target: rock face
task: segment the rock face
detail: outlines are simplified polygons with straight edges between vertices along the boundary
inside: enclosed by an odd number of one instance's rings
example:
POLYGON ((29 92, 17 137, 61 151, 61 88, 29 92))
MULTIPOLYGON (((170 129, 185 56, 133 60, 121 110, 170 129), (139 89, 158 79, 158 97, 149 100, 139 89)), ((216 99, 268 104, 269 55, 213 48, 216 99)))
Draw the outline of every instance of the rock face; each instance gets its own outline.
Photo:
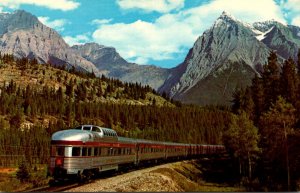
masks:
POLYGON ((123 59, 116 50, 116 49, 112 47, 108 47, 94 43, 89 43, 82 45, 76 45, 72 47, 76 52, 89 61, 95 64, 95 65, 100 71, 105 72, 106 75, 110 77, 117 78, 123 81, 128 82, 139 82, 143 85, 149 85, 153 88, 156 89, 162 85, 169 74, 169 69, 160 68, 152 65, 141 65, 130 63, 123 59))
POLYGON ((115 66, 124 66, 128 65, 128 62, 124 59, 117 53, 116 49, 112 47, 108 47, 94 43, 87 43, 83 45, 75 45, 71 48, 78 52, 81 56, 95 64, 97 68, 102 69, 108 70, 112 70, 115 66))
POLYGON ((27 12, 23 11, 16 11, 12 13, 6 13, 0 14, 0 50, 2 54, 12 54, 16 57, 22 57, 35 58, 41 63, 51 62, 52 64, 59 65, 75 66, 76 68, 92 72, 93 70, 96 74, 100 74, 100 71, 96 68, 94 64, 88 61, 82 57, 75 54, 69 46, 61 37, 56 31, 44 25, 34 16, 27 12))
POLYGON ((163 85, 159 88, 159 92, 165 91, 172 97, 186 103, 191 103, 204 105, 209 104, 230 104, 232 94, 235 88, 249 85, 254 74, 261 71, 262 65, 266 64, 269 53, 271 49, 277 50, 280 59, 285 59, 289 56, 296 57, 299 46, 299 28, 294 26, 286 26, 274 21, 255 23, 251 25, 238 20, 224 11, 221 16, 217 19, 211 28, 207 30, 198 38, 193 47, 189 52, 184 62, 172 70, 170 75, 163 85))
POLYGON ((36 17, 29 13, 21 10, 10 13, 0 13, 0 52, 3 54, 12 54, 16 57, 36 58, 40 64, 49 62, 55 65, 66 65, 69 67, 73 66, 78 69, 85 71, 93 72, 99 76, 103 74, 107 76, 120 79, 129 82, 140 82, 144 85, 149 85, 156 89, 162 85, 167 77, 170 69, 165 69, 149 65, 141 65, 129 63, 118 54, 115 48, 99 45, 95 43, 88 43, 84 45, 79 45, 70 47, 56 31, 42 24, 36 17))

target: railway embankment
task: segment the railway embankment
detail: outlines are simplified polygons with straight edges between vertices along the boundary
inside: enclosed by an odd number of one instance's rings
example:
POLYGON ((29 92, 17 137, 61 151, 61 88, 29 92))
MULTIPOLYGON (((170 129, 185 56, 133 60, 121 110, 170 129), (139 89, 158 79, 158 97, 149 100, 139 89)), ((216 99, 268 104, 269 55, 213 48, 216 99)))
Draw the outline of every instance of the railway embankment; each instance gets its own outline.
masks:
POLYGON ((164 164, 144 169, 134 171, 115 176, 108 178, 95 180, 94 182, 75 188, 67 190, 67 192, 97 192, 101 191, 108 192, 174 192, 199 191, 231 191, 229 192, 238 191, 246 191, 243 187, 234 185, 234 183, 231 179, 232 172, 226 170, 225 162, 220 165, 212 164, 211 160, 191 160, 189 161, 183 161, 164 164))

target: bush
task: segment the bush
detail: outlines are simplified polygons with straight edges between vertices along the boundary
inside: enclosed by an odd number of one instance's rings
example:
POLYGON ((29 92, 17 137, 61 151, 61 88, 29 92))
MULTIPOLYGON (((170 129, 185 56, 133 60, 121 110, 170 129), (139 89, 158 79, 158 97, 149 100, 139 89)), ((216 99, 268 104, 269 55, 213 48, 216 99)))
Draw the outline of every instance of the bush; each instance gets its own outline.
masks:
POLYGON ((21 182, 25 182, 28 181, 28 180, 30 176, 28 168, 25 161, 23 160, 19 166, 19 168, 16 174, 17 180, 18 178, 21 182))

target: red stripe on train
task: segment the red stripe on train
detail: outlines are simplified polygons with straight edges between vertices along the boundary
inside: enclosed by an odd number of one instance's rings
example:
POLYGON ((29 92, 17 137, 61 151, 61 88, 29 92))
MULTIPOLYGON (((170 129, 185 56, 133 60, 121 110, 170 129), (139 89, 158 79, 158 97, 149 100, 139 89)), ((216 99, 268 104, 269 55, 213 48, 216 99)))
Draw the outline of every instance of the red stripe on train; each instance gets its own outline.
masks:
POLYGON ((81 141, 72 141, 52 140, 51 143, 53 145, 65 145, 82 146, 94 146, 111 147, 135 147, 135 144, 118 143, 112 143, 96 142, 88 142, 84 143, 81 141))

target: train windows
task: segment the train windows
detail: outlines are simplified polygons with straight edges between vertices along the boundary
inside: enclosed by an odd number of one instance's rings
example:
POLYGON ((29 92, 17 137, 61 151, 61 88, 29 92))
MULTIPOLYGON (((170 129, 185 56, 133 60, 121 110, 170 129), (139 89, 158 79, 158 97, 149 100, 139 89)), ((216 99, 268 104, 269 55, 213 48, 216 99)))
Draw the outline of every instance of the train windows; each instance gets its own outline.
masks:
POLYGON ((85 130, 90 131, 91 128, 87 126, 86 126, 82 128, 84 129, 82 130, 85 130))
POLYGON ((82 126, 79 126, 73 129, 80 130, 82 129, 82 126))
POLYGON ((97 132, 101 132, 99 128, 97 127, 92 127, 92 131, 97 132))
POLYGON ((83 147, 82 150, 82 156, 87 156, 88 151, 86 147, 83 147))
POLYGON ((72 150, 72 156, 80 156, 80 147, 73 147, 72 150))
POLYGON ((92 148, 87 148, 88 154, 88 156, 92 156, 92 148))
POLYGON ((94 156, 98 156, 102 153, 98 151, 101 149, 96 147, 95 147, 94 150, 94 156))
POLYGON ((64 156, 64 147, 58 146, 56 149, 56 155, 59 156, 64 156))

